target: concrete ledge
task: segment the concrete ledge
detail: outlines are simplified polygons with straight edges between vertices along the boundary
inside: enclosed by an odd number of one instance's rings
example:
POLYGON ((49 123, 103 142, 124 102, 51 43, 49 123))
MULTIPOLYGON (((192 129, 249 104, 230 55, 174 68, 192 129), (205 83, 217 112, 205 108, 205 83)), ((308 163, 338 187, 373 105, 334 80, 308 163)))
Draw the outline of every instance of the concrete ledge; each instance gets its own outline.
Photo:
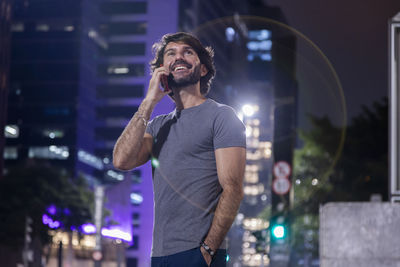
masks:
POLYGON ((394 203, 363 203, 328 203, 320 208, 320 251, 321 267, 343 267, 352 266, 356 267, 360 266, 367 267, 400 267, 400 204, 394 203))

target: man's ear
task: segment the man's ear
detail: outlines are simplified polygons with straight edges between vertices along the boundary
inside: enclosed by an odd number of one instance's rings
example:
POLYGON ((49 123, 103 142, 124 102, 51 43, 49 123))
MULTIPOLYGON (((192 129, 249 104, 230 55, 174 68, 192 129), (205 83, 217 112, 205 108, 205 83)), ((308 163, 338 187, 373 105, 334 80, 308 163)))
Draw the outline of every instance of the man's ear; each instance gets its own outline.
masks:
POLYGON ((203 64, 201 64, 201 77, 205 77, 203 76, 207 75, 208 71, 207 67, 203 64))

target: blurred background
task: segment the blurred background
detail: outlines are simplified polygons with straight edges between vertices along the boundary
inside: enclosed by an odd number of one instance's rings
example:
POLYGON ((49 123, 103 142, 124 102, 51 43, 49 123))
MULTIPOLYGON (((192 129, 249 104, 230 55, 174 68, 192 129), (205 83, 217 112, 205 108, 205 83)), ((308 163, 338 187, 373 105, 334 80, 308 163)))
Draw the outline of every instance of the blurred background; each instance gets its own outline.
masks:
MULTIPOLYGON (((3 156, 0 162, 0 266, 107 266, 150 267, 153 214, 151 163, 128 172, 120 172, 112 167, 112 150, 115 142, 137 109, 146 92, 150 76, 149 61, 153 58, 152 45, 165 34, 180 31, 191 32, 200 38, 204 45, 214 47, 217 72, 209 98, 233 106, 246 126, 247 146, 247 161, 244 187, 245 197, 228 237, 228 266, 320 266, 320 207, 329 202, 390 202, 389 171, 389 119, 390 21, 400 10, 400 1, 388 0, 379 3, 372 0, 336 1, 240 0, 0 0, 0 128, 0 152, 3 156)), ((171 111, 175 105, 166 97, 156 108, 153 116, 171 111)))

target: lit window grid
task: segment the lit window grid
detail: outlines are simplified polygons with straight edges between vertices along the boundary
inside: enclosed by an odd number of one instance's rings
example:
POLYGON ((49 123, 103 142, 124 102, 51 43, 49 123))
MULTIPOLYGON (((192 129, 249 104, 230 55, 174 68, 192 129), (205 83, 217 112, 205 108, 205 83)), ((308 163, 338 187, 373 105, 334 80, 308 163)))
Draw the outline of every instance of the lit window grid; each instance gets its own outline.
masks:
POLYGON ((249 160, 256 161, 266 159, 270 159, 272 154, 272 150, 269 148, 259 148, 258 150, 252 151, 248 149, 246 152, 246 156, 247 160, 249 160))
POLYGON ((269 266, 270 261, 267 255, 263 255, 259 253, 255 254, 244 254, 243 256, 243 260, 242 262, 244 266, 261 266, 261 260, 262 258, 264 262, 264 266, 269 266))
POLYGON ((52 146, 36 147, 30 147, 28 151, 28 157, 31 158, 56 159, 58 159, 65 160, 69 158, 69 148, 66 146, 60 146, 50 145, 52 146))
POLYGON ((5 147, 3 153, 3 158, 6 159, 17 159, 18 157, 18 151, 17 147, 5 147))
POLYGON ((77 154, 78 156, 78 160, 82 162, 99 170, 103 170, 104 168, 103 160, 90 153, 83 150, 79 150, 77 154))
POLYGON ((4 134, 6 138, 17 138, 19 137, 19 133, 20 131, 18 126, 16 125, 6 125, 4 129, 4 134))
POLYGON ((251 185, 245 185, 244 188, 244 194, 246 195, 253 196, 257 196, 263 194, 265 190, 264 185, 261 183, 257 183, 259 184, 251 185))
POLYGON ((247 232, 246 230, 243 236, 243 241, 246 242, 256 242, 255 236, 251 235, 250 231, 256 231, 265 229, 269 227, 269 221, 263 220, 262 218, 252 217, 247 217, 243 219, 243 229, 248 230, 247 232))
POLYGON ((244 179, 245 183, 250 183, 254 184, 259 182, 259 176, 258 172, 249 171, 245 171, 245 175, 244 179))
MULTIPOLYGON (((270 260, 267 254, 270 248, 268 244, 270 240, 268 234, 267 236, 265 250, 265 254, 258 253, 255 248, 257 240, 255 236, 251 234, 254 231, 261 230, 266 228, 270 225, 268 221, 264 221, 264 225, 260 224, 259 228, 253 228, 256 230, 245 230, 243 237, 242 250, 242 260, 243 266, 261 266, 261 258, 263 258, 265 266, 268 266, 270 260)), ((258 222, 259 218, 245 218, 251 220, 258 222)))
POLYGON ((45 131, 44 129, 42 133, 44 137, 47 137, 51 139, 59 138, 63 138, 64 136, 64 131, 57 129, 46 129, 45 131))

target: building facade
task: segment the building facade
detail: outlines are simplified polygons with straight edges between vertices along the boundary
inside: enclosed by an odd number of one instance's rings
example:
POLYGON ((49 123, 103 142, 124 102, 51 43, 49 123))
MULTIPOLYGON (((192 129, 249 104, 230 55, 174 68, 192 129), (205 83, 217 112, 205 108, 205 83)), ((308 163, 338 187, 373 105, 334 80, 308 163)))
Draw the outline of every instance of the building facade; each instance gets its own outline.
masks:
MULTIPOLYGON (((106 195, 110 201, 104 205, 112 211, 112 219, 120 224, 118 229, 132 237, 126 249, 126 266, 148 266, 150 259, 153 221, 153 207, 151 169, 148 164, 130 172, 120 172, 112 167, 112 150, 116 140, 137 109, 147 90, 150 74, 148 62, 152 59, 152 45, 165 33, 178 31, 178 1, 162 1, 158 0, 138 1, 90 1, 86 0, 52 1, 15 0, 13 11, 13 20, 10 27, 11 33, 11 61, 4 66, 10 66, 10 75, 7 116, 4 122, 6 131, 4 153, 5 171, 29 159, 50 161, 52 165, 66 169, 73 176, 84 176, 90 186, 107 185, 106 195), (124 190, 117 190, 120 181, 124 181, 124 190)), ((157 106, 153 116, 173 110, 173 103, 166 99, 157 106)), ((1 86, 2 102, 6 91, 1 86)), ((2 45, 1 53, 7 55, 2 45)))
MULTIPOLYGON (((3 155, 4 151, 5 139, 5 134, 9 129, 12 133, 14 131, 11 129, 5 128, 7 116, 7 110, 9 83, 10 52, 10 48, 11 36, 10 31, 12 12, 12 0, 2 1, 0 8, 0 45, 1 49, 0 54, 0 129, 5 129, 0 131, 0 155, 3 155)), ((0 180, 3 175, 3 166, 4 162, 3 157, 0 160, 0 180)))

